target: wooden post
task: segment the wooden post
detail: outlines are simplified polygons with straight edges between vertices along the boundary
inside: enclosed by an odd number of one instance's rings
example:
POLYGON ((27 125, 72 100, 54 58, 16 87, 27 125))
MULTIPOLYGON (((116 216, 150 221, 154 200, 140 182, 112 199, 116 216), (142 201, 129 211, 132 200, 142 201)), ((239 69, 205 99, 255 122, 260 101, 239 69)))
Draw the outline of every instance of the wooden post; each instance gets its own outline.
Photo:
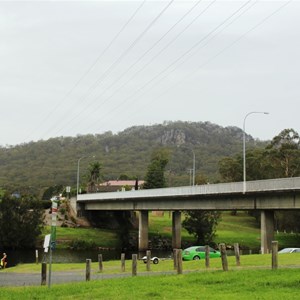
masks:
POLYGON ((41 286, 46 285, 47 279, 47 263, 45 262, 42 263, 41 272, 41 285, 43 285, 41 286))
POLYGON ((209 268, 210 266, 210 249, 209 245, 206 245, 205 248, 205 264, 206 268, 209 268))
POLYGON ((98 258, 99 272, 103 272, 103 258, 102 254, 98 254, 98 258))
POLYGON ((177 249, 177 274, 181 274, 183 273, 182 262, 182 249, 177 249))
POLYGON ((149 250, 146 251, 147 261, 147 271, 150 271, 151 255, 151 251, 149 250))
POLYGON ((228 271, 228 263, 227 258, 226 247, 224 243, 222 243, 219 245, 220 253, 221 251, 221 256, 223 271, 228 271))
POLYGON ((177 270, 178 263, 178 259, 177 254, 178 249, 173 249, 173 258, 174 266, 174 270, 177 270))
POLYGON ((240 256, 239 249, 239 245, 238 243, 234 243, 234 248, 236 260, 236 265, 239 266, 240 266, 240 256))
POLYGON ((91 259, 86 259, 86 281, 90 281, 91 271, 91 259))
POLYGON ((132 276, 137 276, 137 254, 132 254, 132 276))
POLYGON ((272 269, 278 269, 278 241, 272 241, 272 269))
POLYGON ((36 264, 38 264, 39 259, 38 258, 38 250, 35 251, 36 260, 36 264))
POLYGON ((125 272, 125 253, 121 253, 121 272, 125 272))

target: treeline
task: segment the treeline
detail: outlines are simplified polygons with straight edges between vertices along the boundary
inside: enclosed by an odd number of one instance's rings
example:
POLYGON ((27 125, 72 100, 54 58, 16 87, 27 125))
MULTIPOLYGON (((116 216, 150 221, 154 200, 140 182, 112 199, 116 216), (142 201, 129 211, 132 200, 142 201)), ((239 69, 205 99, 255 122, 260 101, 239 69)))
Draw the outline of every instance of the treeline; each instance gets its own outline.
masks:
MULTIPOLYGON (((76 187, 78 159, 85 156, 80 162, 80 176, 84 175, 90 162, 97 161, 101 163, 103 180, 117 179, 124 174, 130 178, 144 179, 153 149, 160 147, 165 147, 169 149, 171 154, 166 170, 166 180, 168 186, 190 185, 190 170, 193 165, 193 150, 195 154, 196 166, 196 176, 205 176, 211 182, 217 182, 220 178, 218 171, 218 163, 222 157, 241 153, 243 131, 236 127, 223 127, 207 122, 166 122, 162 124, 149 126, 137 126, 129 128, 117 134, 109 132, 93 135, 85 135, 73 137, 59 137, 13 146, 0 148, 0 187, 10 191, 19 190, 23 193, 30 194, 37 193, 42 194, 48 187, 60 185, 76 187)), ((258 141, 247 135, 247 146, 263 147, 265 142, 258 141)))
MULTIPOLYGON (((277 178, 300 177, 300 141, 299 134, 293 129, 284 129, 276 136, 264 148, 255 148, 247 150, 246 155, 246 168, 247 180, 256 180, 277 178)), ((237 155, 221 159, 219 163, 219 170, 222 177, 222 181, 226 182, 243 181, 243 176, 242 172, 243 168, 243 157, 238 153, 237 155)), ((299 224, 300 215, 299 211, 294 210, 292 211, 279 211, 275 213, 276 221, 276 229, 281 231, 286 230, 290 232, 300 232, 300 222, 299 224)))

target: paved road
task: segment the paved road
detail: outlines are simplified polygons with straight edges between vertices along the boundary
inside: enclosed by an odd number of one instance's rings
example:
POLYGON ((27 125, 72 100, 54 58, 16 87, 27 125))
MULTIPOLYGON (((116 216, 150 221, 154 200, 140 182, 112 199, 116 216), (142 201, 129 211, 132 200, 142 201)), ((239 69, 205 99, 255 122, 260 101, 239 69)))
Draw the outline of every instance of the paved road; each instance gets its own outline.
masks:
MULTIPOLYGON (((36 286, 41 285, 41 274, 37 273, 8 273, 0 271, 0 286, 36 286)), ((51 284, 55 284, 73 282, 82 282, 86 280, 85 276, 85 272, 53 272, 51 278, 51 284)), ((105 274, 98 273, 94 274, 91 274, 91 280, 96 280, 126 277, 133 276, 129 273, 121 274, 122 273, 116 274, 105 274)), ((145 276, 157 275, 162 274, 170 274, 175 272, 144 272, 138 273, 138 275, 145 276)), ((48 272, 47 274, 47 286, 48 284, 48 272)))
MULTIPOLYGON (((0 286, 32 286, 41 285, 41 274, 35 273, 6 273, 0 271, 0 286)), ((51 278, 51 283, 55 284, 73 282, 80 282, 85 281, 85 272, 80 273, 72 272, 53 272, 51 278)), ((107 275, 101 274, 91 274, 91 280, 100 279, 105 279, 119 277, 123 277, 130 276, 129 274, 111 275, 105 274, 107 275)), ((48 273, 47 275, 47 286, 48 284, 48 273)))

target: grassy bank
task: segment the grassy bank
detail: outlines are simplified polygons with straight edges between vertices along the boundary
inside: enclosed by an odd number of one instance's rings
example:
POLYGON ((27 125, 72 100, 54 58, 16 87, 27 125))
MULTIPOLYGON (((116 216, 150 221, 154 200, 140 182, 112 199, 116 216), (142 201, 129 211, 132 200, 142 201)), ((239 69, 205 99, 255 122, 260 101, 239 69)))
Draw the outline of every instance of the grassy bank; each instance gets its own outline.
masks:
POLYGON ((179 276, 164 276, 142 277, 129 278, 94 281, 86 283, 66 284, 50 287, 52 288, 42 287, 0 288, 0 294, 1 299, 89 299, 123 300, 144 299, 251 299, 299 299, 299 290, 300 286, 299 281, 298 270, 279 270, 275 272, 268 270, 250 270, 252 271, 220 272, 192 273, 179 276))
MULTIPOLYGON (((88 248, 102 247, 105 248, 115 248, 118 244, 118 237, 115 231, 95 228, 75 228, 57 227, 56 232, 57 248, 62 249, 73 247, 80 243, 88 248)), ((43 236, 51 232, 51 228, 47 225, 44 229, 43 236)))
MULTIPOLYGON (((228 264, 230 270, 245 268, 269 268, 271 265, 271 254, 261 255, 257 254, 251 255, 242 255, 240 260, 241 262, 241 267, 236 267, 235 256, 228 256, 228 264)), ((300 256, 297 252, 292 254, 287 254, 279 255, 279 266, 283 268, 292 268, 296 267, 300 268, 300 256)), ((19 264, 19 265, 2 270, 0 272, 15 273, 40 273, 41 269, 41 264, 19 264)), ((58 271, 71 272, 73 271, 85 271, 85 263, 76 263, 70 264, 59 263, 53 264, 52 271, 58 271)), ((103 274, 116 274, 121 272, 121 262, 117 260, 103 261, 103 274)), ((151 272, 168 272, 173 271, 173 259, 166 259, 160 261, 158 265, 151 264, 151 272)), ((183 261, 183 271, 199 271, 205 269, 205 260, 201 260, 199 261, 183 261)), ((221 258, 210 259, 210 268, 213 270, 222 270, 221 258)), ((141 259, 138 263, 138 272, 146 272, 146 266, 141 259)), ((126 260, 126 269, 125 273, 131 274, 131 260, 126 260)), ((92 262, 92 273, 96 273, 99 271, 98 262, 92 262)))
MULTIPOLYGON (((233 217, 230 212, 223 212, 221 222, 218 224, 215 241, 217 244, 223 242, 228 245, 232 245, 235 243, 239 243, 242 248, 257 250, 260 248, 260 229, 256 223, 254 217, 248 215, 247 212, 239 212, 233 217)), ((75 242, 83 242, 84 245, 93 247, 114 248, 118 247, 119 239, 115 231, 109 230, 90 228, 71 228, 57 227, 57 240, 58 248, 68 248, 75 242)), ((152 213, 149 213, 149 238, 159 237, 171 240, 172 234, 172 218, 170 212, 166 212, 162 215, 156 215, 152 213)), ((281 233, 275 235, 275 239, 279 241, 280 248, 289 247, 294 247, 300 244, 300 235, 281 233)), ((194 243, 195 238, 188 233, 183 227, 182 230, 182 240, 185 245, 194 243)), ((44 234, 50 233, 50 227, 45 227, 44 234)), ((138 233, 136 230, 135 233, 137 239, 138 233)))
MULTIPOLYGON (((300 277, 299 279, 300 258, 299 254, 279 255, 280 270, 270 270, 271 260, 271 255, 249 255, 241 257, 241 267, 235 267, 234 257, 229 257, 229 272, 222 272, 220 259, 211 259, 211 269, 205 271, 204 262, 183 262, 183 267, 186 272, 182 275, 163 275, 143 276, 139 275, 135 277, 119 278, 69 284, 52 285, 51 290, 47 287, 26 287, 10 288, 0 287, 0 299, 107 299, 202 299, 214 299, 218 298, 227 299, 299 299, 300 277)), ((52 266, 54 271, 74 271, 84 268, 83 264, 66 265, 60 264, 52 266)), ((153 271, 172 271, 172 261, 163 261, 157 265, 151 266, 153 271)), ((120 262, 113 261, 104 263, 104 273, 116 273, 116 269, 120 270, 120 262)), ((27 272, 32 271, 38 266, 34 265, 27 266, 21 265, 4 272, 27 272)), ((145 272, 145 266, 141 261, 138 266, 138 272, 145 272)), ((93 272, 97 272, 97 265, 93 263, 93 272)))

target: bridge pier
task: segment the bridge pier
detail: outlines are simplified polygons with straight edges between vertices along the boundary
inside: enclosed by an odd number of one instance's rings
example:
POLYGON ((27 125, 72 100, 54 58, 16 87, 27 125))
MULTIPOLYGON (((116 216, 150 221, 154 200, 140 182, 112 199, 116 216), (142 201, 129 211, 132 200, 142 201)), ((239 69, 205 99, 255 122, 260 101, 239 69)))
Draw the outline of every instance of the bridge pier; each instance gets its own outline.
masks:
POLYGON ((264 254, 270 253, 272 241, 274 240, 274 211, 272 210, 262 210, 261 213, 261 253, 264 254))
POLYGON ((181 212, 179 211, 173 211, 172 214, 172 245, 173 249, 181 249, 181 212))
POLYGON ((149 224, 148 217, 148 211, 140 211, 139 214, 139 231, 138 248, 139 252, 145 251, 148 250, 148 228, 149 224))

